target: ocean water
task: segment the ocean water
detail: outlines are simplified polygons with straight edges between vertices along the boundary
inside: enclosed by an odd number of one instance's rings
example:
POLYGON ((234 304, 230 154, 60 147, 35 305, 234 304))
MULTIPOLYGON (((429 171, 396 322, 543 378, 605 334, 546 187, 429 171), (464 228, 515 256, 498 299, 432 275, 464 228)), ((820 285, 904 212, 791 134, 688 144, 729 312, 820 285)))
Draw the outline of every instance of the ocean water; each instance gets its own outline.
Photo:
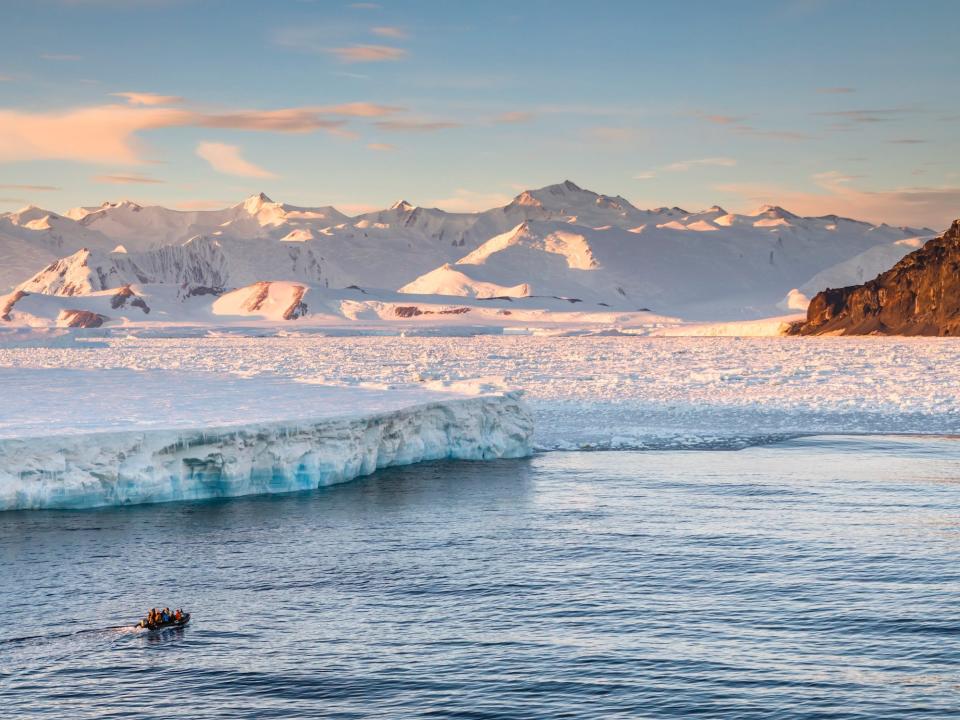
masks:
POLYGON ((434 463, 387 471, 344 485, 294 495, 71 512, 0 513, 0 716, 71 718, 408 718, 960 718, 960 441, 948 438, 818 437, 732 451, 554 452, 519 461, 434 463), (186 630, 148 634, 126 628, 150 605, 182 606, 194 614, 186 630))

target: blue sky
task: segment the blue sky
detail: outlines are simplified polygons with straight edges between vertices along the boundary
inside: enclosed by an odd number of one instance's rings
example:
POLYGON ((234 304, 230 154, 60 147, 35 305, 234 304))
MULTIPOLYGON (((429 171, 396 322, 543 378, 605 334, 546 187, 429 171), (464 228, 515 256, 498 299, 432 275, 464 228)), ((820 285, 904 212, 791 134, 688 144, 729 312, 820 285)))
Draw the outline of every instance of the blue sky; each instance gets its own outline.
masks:
POLYGON ((776 2, 376 2, 201 0, 25 0, 6 3, 4 42, 0 48, 0 211, 31 203, 58 210, 123 198, 184 208, 228 205, 257 190, 293 204, 333 204, 347 211, 383 206, 402 196, 414 203, 467 211, 502 204, 521 189, 569 179, 597 191, 623 195, 640 206, 677 205, 693 210, 717 203, 739 211, 770 201, 807 214, 834 212, 879 221, 940 226, 960 214, 960 57, 955 38, 960 9, 956 1, 783 0, 776 2))

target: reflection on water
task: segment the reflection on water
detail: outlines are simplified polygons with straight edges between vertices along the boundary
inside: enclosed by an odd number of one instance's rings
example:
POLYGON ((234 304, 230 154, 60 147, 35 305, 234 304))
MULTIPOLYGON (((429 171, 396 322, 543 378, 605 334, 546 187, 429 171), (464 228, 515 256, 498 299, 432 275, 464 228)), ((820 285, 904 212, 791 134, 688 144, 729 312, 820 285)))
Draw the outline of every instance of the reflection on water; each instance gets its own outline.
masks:
POLYGON ((0 706, 16 717, 389 717, 675 717, 800 718, 955 717, 960 703, 960 509, 960 442, 934 438, 807 438, 734 452, 550 453, 528 460, 487 463, 436 463, 387 471, 365 480, 297 495, 74 512, 29 512, 0 514, 0 706), (150 606, 182 606, 194 614, 189 627, 155 633, 133 632, 129 626, 150 606))

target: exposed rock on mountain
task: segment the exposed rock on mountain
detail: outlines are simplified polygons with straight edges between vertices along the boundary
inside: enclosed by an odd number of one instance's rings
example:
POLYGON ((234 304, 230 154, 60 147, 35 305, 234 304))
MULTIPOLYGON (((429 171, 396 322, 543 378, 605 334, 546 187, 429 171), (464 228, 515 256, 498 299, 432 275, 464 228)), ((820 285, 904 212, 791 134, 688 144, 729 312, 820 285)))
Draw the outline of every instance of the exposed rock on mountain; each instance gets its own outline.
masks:
POLYGON ((806 321, 790 326, 789 335, 819 335, 826 334, 849 335, 876 334, 950 336, 960 334, 960 220, 956 220, 947 232, 906 256, 890 269, 865 284, 822 291, 815 296, 809 306, 806 321))

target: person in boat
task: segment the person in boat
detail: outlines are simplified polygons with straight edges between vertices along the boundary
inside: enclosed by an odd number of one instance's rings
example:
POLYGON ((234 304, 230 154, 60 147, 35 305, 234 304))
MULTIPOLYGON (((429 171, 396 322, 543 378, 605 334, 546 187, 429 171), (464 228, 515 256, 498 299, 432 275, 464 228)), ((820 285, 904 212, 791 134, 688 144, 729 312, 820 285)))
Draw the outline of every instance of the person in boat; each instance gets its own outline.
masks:
POLYGON ((174 620, 178 623, 182 621, 183 617, 183 615, 182 610, 178 608, 174 613, 174 620))

